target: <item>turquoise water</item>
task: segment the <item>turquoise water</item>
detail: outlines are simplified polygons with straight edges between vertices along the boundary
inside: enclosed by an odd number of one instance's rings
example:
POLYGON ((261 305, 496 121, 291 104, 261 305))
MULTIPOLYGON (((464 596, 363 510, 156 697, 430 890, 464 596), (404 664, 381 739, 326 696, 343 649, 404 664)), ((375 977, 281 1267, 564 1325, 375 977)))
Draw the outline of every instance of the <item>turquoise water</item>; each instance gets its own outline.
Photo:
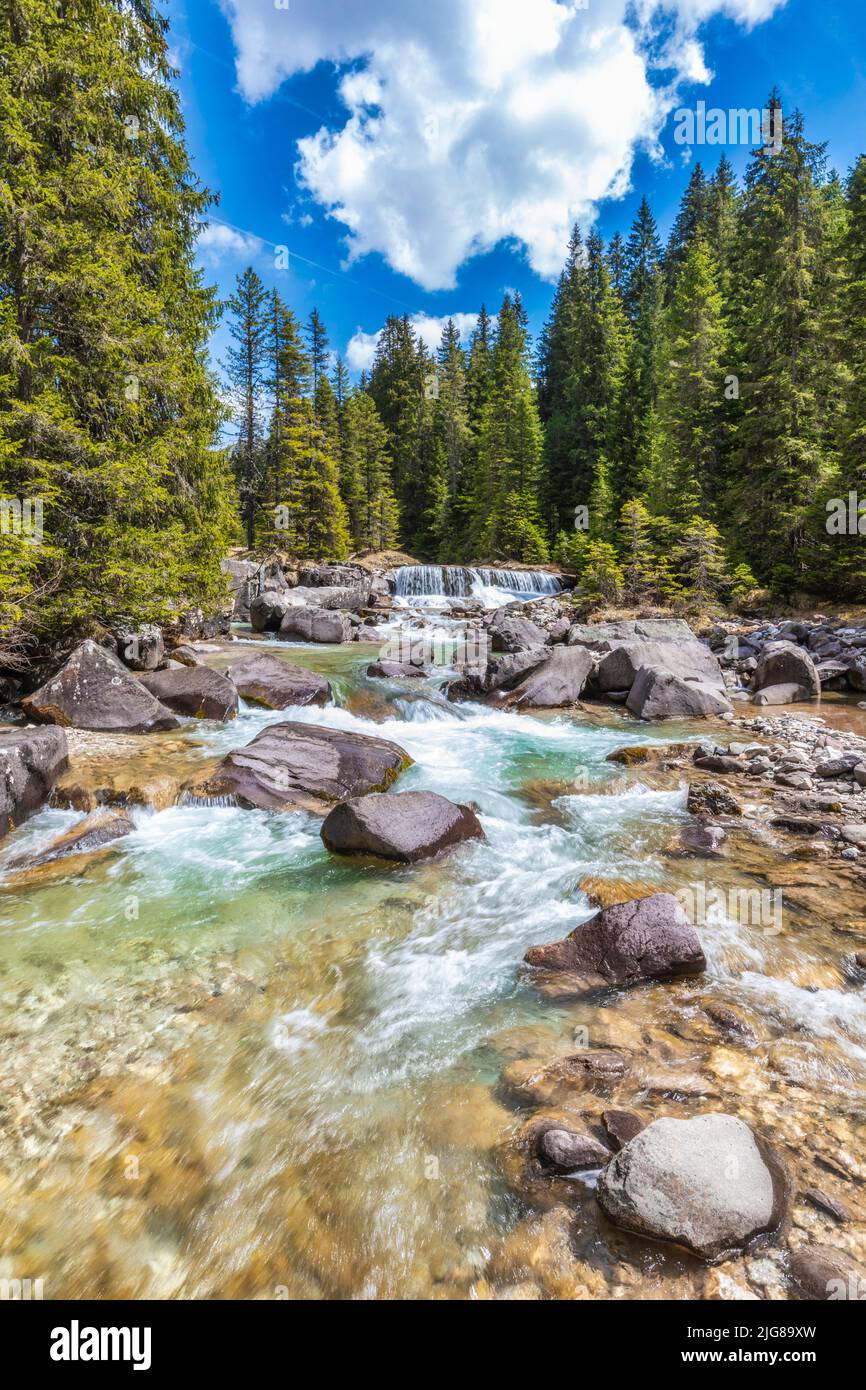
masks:
MULTIPOLYGON (((516 1119, 496 1090, 504 1053, 492 1040, 507 1030, 530 1029, 548 1048, 621 1009, 632 1027, 652 1017, 653 991, 607 1005, 551 1005, 529 985, 521 961, 529 945, 558 939, 592 914, 582 879, 625 879, 671 886, 686 872, 663 849, 685 817, 685 786, 658 790, 604 760, 626 742, 667 742, 696 730, 651 730, 620 717, 534 717, 442 700, 440 682, 369 682, 363 674, 371 649, 290 647, 275 642, 270 649, 328 674, 337 695, 332 707, 273 713, 247 705, 227 727, 187 724, 183 736, 203 760, 247 742, 266 724, 292 718, 391 738, 415 759, 397 789, 426 788, 476 807, 487 838, 435 862, 406 868, 335 859, 323 849, 317 817, 179 805, 159 813, 137 810, 135 831, 78 879, 0 896, 0 999, 4 1015, 0 1165, 6 1196, 0 1220, 0 1271, 46 1279, 46 1296, 471 1297, 484 1283, 491 1250, 521 1216, 494 1158, 497 1145, 516 1119)), ((775 1019, 804 1006, 786 968, 774 991, 760 986, 774 951, 781 962, 790 944, 751 940, 721 921, 706 928, 711 990, 726 991, 735 974, 775 1019)), ((843 1033, 855 1055, 866 1038, 863 1001, 836 989, 837 1003, 825 999, 826 1031, 843 1033)), ((47 809, 15 836, 15 850, 41 843, 77 820, 76 814, 47 809)), ((213 665, 247 656, 249 645, 231 644, 213 665)))

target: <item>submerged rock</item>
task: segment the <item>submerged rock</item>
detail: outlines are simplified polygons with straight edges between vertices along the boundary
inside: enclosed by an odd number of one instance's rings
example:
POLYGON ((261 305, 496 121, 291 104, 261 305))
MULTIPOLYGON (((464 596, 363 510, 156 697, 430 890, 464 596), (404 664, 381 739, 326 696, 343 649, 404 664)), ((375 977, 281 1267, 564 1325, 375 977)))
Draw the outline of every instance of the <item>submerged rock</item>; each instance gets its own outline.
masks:
POLYGON ((326 705, 332 699, 332 687, 324 677, 301 666, 287 663, 267 653, 258 653, 234 666, 228 673, 240 695, 245 699, 272 709, 284 709, 297 706, 326 705))
POLYGON ((597 1191, 598 1201, 610 1221, 633 1234, 678 1243, 708 1262, 728 1258, 760 1234, 775 1230, 784 1215, 785 1193, 780 1170, 746 1123, 728 1114, 708 1114, 685 1120, 665 1118, 652 1122, 622 1149, 602 1175, 597 1191))
POLYGON ((106 811, 96 811, 83 819, 54 839, 43 849, 32 854, 20 856, 9 863, 8 868, 15 872, 22 871, 27 872, 74 856, 91 854, 112 842, 132 832, 135 828, 134 822, 128 815, 106 811))
POLYGON ((58 778, 68 765, 68 752, 66 735, 61 728, 16 728, 0 729, 0 839, 24 822, 45 804, 58 778))
POLYGON ((605 1110, 602 1115, 602 1123, 614 1149, 618 1152, 639 1133, 644 1129, 646 1123, 640 1116, 633 1112, 620 1110, 605 1110))
POLYGON ((861 1300, 866 1290, 866 1270, 845 1251, 827 1245, 817 1244, 802 1247, 791 1254, 788 1260, 788 1272, 796 1290, 803 1299, 814 1301, 836 1301, 861 1300))
POLYGON ((206 666, 192 667, 183 665, 178 669, 156 672, 141 677, 141 683, 158 699, 175 713, 189 717, 219 721, 234 720, 238 711, 238 692, 231 680, 206 666))
POLYGON ((553 1128, 545 1130, 538 1144, 538 1156, 542 1164, 559 1173, 566 1173, 584 1169, 596 1169, 605 1166, 612 1156, 611 1150, 592 1136, 563 1128, 553 1128))
POLYGON ((672 894, 658 893, 606 908, 563 940, 549 945, 530 948, 524 958, 531 966, 566 976, 574 984, 576 992, 606 984, 633 984, 647 979, 668 978, 699 974, 706 968, 706 962, 697 934, 678 901, 672 894))
POLYGON ((421 791, 389 794, 373 794, 343 802, 329 813, 321 829, 321 836, 327 848, 335 853, 368 854, 402 862, 415 862, 435 856, 447 848, 471 839, 484 839, 484 832, 473 810, 431 792, 421 791))
POLYGON ((423 667, 411 664, 387 660, 382 660, 369 664, 366 673, 369 678, 388 679, 414 679, 423 678, 425 674, 423 667))
POLYGON ((232 751, 214 771, 186 787, 190 799, 225 798, 242 807, 289 811, 295 810, 326 811, 334 802, 387 789, 412 760, 404 750, 392 742, 347 731, 287 721, 264 728, 248 745, 232 751))
POLYGON ((629 1062, 621 1053, 610 1050, 585 1050, 580 1052, 548 1062, 535 1058, 517 1060, 507 1065, 502 1074, 502 1085, 507 1095, 519 1104, 550 1105, 567 1105, 576 1096, 588 1090, 605 1096, 615 1089, 629 1070, 629 1062))
POLYGON ((22 702, 27 715, 38 722, 99 731, 116 731, 139 734, 178 728, 178 719, 144 685, 129 672, 114 654, 90 640, 86 640, 72 654, 58 673, 22 702))

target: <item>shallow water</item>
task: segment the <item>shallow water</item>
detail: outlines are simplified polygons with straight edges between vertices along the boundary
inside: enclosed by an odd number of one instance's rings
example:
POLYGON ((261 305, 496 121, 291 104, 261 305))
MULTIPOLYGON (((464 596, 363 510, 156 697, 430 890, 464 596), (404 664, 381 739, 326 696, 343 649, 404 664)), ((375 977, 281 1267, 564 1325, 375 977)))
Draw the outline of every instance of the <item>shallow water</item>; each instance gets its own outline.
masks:
MULTIPOLYGON (((79 878, 1 895, 0 1277, 43 1278, 47 1297, 486 1297, 527 1283, 527 1208, 505 1181, 499 1147, 524 1117, 505 1102, 498 1083, 503 1064, 515 1055, 554 1056, 573 1049, 576 1027, 591 1044, 624 1046, 638 1058, 630 1101, 656 1114, 723 1108, 768 1125, 795 1153, 809 1132, 849 1155, 842 1164, 865 1181, 866 1005, 862 983, 843 963, 854 941, 786 901, 781 931, 713 909, 698 926, 710 964, 705 979, 575 1002, 544 999, 520 965, 528 946, 560 938, 592 914, 586 879, 768 890, 792 852, 763 833, 712 864, 670 856, 669 844, 687 818, 684 784, 661 787, 604 760, 617 746, 698 736, 706 727, 650 729, 619 714, 535 717, 443 701, 441 681, 370 682, 363 673, 375 648, 317 648, 272 642, 268 649, 328 675, 337 701, 327 708, 274 713, 248 706, 225 728, 187 722, 182 733, 147 740, 147 758, 205 760, 247 742, 266 724, 292 718, 388 737, 415 759, 398 789, 431 789, 477 808, 487 838, 431 864, 403 868, 334 859, 322 847, 318 817, 184 806, 135 813, 136 830, 79 878), (747 1009, 756 1037, 745 1047, 708 1033, 702 1006, 711 999, 747 1009), (700 1095, 684 1084, 697 1070, 711 1089, 700 1095), (680 1089, 653 1081, 663 1067, 680 1078, 680 1089)), ((572 1237, 581 1278, 533 1274, 540 1297, 700 1297, 703 1276, 694 1263, 600 1230, 589 1183, 575 1185, 582 1234, 572 1237)), ((4 844, 4 856, 45 842, 79 817, 47 809, 4 844)), ((845 920, 866 916, 859 885, 829 877, 824 890, 845 920)), ((213 664, 228 666, 252 650, 247 639, 227 646, 213 664)))

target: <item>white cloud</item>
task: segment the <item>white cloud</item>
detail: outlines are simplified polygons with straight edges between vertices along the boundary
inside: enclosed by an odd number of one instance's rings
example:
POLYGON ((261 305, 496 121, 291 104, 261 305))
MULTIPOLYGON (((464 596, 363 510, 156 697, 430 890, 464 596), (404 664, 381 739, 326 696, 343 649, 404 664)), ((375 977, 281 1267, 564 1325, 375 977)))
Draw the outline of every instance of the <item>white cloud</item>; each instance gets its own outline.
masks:
POLYGON ((228 258, 252 260, 259 254, 263 247, 262 241, 254 235, 229 226, 224 223, 211 221, 202 227, 197 239, 197 250, 206 264, 213 266, 228 258))
POLYGON ((546 278, 559 273, 572 222, 591 222, 599 202, 627 191, 635 149, 642 145, 655 152, 662 125, 679 101, 679 85, 710 80, 697 30, 702 21, 720 13, 748 27, 766 19, 787 0, 637 0, 637 20, 628 24, 629 0, 498 0, 294 0, 289 10, 277 9, 271 0, 220 0, 233 26, 239 87, 249 102, 264 99, 287 77, 328 61, 344 66, 339 88, 348 118, 335 129, 326 125, 299 143, 298 179, 313 198, 348 229, 350 261, 374 251, 427 290, 453 288, 458 268, 469 258, 508 240, 523 247, 533 269, 546 278), (654 84, 655 69, 665 67, 664 80, 654 84))
MULTIPOLYGON (((453 320, 465 346, 478 320, 478 314, 460 312, 438 317, 423 313, 417 313, 409 317, 415 331, 430 351, 435 352, 439 347, 444 330, 449 318, 453 320)), ((381 331, 370 333, 358 329, 347 345, 346 358, 351 371, 358 372, 371 369, 381 331)), ((495 325, 497 316, 491 317, 491 323, 495 325)))

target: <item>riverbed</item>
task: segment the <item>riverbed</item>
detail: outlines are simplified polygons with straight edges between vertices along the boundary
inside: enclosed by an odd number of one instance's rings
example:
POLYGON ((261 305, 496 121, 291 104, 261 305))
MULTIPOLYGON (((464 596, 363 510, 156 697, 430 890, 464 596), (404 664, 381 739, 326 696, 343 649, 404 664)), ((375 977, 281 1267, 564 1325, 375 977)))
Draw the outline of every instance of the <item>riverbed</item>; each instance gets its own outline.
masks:
MULTIPOLYGON (((850 954, 866 947, 866 903, 850 875, 797 853, 762 825, 735 837, 725 860, 689 860, 671 849, 688 817, 685 781, 664 781, 606 761, 619 746, 706 737, 707 726, 643 726, 617 710, 534 716, 445 700, 444 673, 411 682, 368 680, 374 646, 319 648, 269 641, 268 651, 327 675, 336 693, 332 706, 275 713, 246 704, 226 727, 185 721, 180 732, 148 736, 129 760, 152 774, 177 762, 193 771, 249 740, 267 724, 291 718, 379 735, 400 744, 414 760, 397 789, 429 789, 476 808, 487 838, 431 863, 406 868, 331 857, 320 842, 318 817, 179 804, 133 811, 136 829, 80 875, 1 894, 0 1277, 42 1278, 46 1298, 548 1298, 786 1296, 780 1250, 807 1238, 833 1242, 863 1258, 866 1236, 866 997, 850 954), (613 1232, 596 1210, 590 1174, 552 1201, 533 1203, 513 1180, 508 1142, 526 1117, 501 1088, 501 1070, 516 1057, 556 1058, 572 1050, 578 1045, 622 1048, 634 1060, 625 1102, 649 1117, 727 1110, 769 1133, 791 1165, 795 1195, 811 1181, 844 1196, 850 1219, 842 1226, 796 1197, 784 1237, 724 1268, 738 1294, 718 1294, 718 1276, 687 1256, 613 1232), (697 926, 709 965, 704 978, 566 1001, 541 996, 521 961, 527 948, 565 936, 618 884, 782 891, 783 917, 744 923, 716 908, 697 926), (706 1013, 713 1003, 740 1011, 748 1031, 723 1033, 706 1013)), ((3 858, 41 844, 79 819, 75 811, 46 809, 9 839, 3 858)), ((252 651, 252 635, 242 630, 207 659, 223 669, 252 651)))

